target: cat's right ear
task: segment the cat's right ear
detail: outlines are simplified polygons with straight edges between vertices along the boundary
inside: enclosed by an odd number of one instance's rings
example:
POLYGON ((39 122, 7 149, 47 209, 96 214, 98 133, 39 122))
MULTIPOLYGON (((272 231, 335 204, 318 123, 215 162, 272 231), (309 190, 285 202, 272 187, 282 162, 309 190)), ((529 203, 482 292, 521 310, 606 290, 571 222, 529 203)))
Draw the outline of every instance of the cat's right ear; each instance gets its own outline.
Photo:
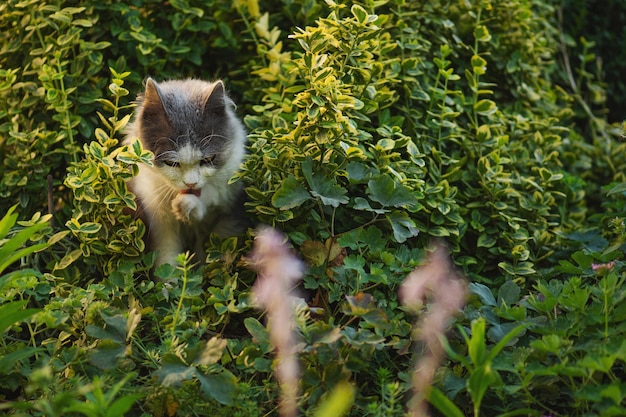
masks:
POLYGON ((146 81, 145 91, 142 104, 143 110, 143 116, 144 120, 149 120, 153 122, 162 121, 167 121, 167 117, 162 99, 160 90, 157 83, 152 78, 148 78, 146 81))
POLYGON ((147 78, 146 83, 144 97, 144 103, 149 104, 153 104, 158 103, 162 105, 159 89, 156 83, 152 78, 147 78))

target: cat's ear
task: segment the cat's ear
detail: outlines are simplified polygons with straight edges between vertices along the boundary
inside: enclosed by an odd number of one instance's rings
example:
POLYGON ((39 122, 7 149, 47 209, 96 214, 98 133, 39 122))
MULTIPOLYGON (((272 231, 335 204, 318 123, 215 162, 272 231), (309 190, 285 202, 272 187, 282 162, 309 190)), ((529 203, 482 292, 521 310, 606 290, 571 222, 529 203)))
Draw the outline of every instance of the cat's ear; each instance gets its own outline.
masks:
POLYGON ((167 116, 165 110, 161 97, 161 93, 157 83, 152 78, 148 78, 146 82, 146 86, 142 105, 143 109, 143 118, 153 121, 167 120, 167 116))
POLYGON ((226 110, 227 101, 226 100, 225 88, 223 83, 221 80, 214 83, 213 88, 205 100, 203 111, 205 115, 224 115, 226 110))
POLYGON ((146 83, 144 97, 144 105, 151 105, 158 104, 163 107, 160 95, 160 90, 156 82, 151 78, 147 78, 146 83))

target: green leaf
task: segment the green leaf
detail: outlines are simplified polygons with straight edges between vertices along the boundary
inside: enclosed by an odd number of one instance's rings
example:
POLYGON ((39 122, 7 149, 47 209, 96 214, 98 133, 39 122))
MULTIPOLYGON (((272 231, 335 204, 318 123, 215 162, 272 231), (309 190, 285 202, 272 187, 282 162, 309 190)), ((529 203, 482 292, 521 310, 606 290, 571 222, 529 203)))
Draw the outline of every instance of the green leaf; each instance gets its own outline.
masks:
POLYGON ((471 65, 473 68, 475 73, 479 73, 479 75, 485 74, 484 70, 485 70, 487 65, 487 61, 485 59, 478 55, 473 55, 471 59, 471 65), (480 68, 479 72, 477 72, 476 68, 480 68))
POLYGON ((244 319, 244 325, 245 327, 253 338, 256 339, 256 343, 262 346, 266 346, 270 343, 269 339, 269 335, 267 331, 263 325, 256 319, 252 317, 244 319))
POLYGON ((196 375, 200 382, 202 392, 206 397, 214 399, 220 403, 226 405, 232 405, 238 390, 237 379, 233 374, 224 369, 221 373, 206 375, 196 371, 196 375))
POLYGON ((90 352, 89 357, 90 363, 102 370, 110 370, 114 368, 118 365, 119 360, 125 356, 128 348, 123 344, 110 339, 104 339, 98 343, 98 347, 90 352))
POLYGON ((607 195, 617 194, 618 193, 622 193, 626 192, 626 182, 619 184, 610 189, 607 195))
POLYGON ((360 24, 364 24, 368 21, 368 15, 367 11, 361 6, 356 4, 351 7, 351 11, 353 15, 357 20, 360 24))
POLYGON ((331 67, 325 67, 317 72, 314 76, 313 79, 314 82, 318 82, 329 76, 333 73, 333 68, 331 67))
POLYGON ((81 258, 83 254, 81 249, 76 249, 66 254, 60 261, 59 261, 54 265, 54 270, 62 270, 66 268, 77 260, 81 258))
POLYGON ((15 205, 8 209, 4 217, 0 221, 0 239, 4 238, 12 227, 15 225, 18 216, 17 213, 13 213, 17 206, 15 205))
POLYGON ((92 222, 79 223, 78 219, 72 218, 66 223, 69 229, 78 234, 82 233, 87 234, 94 234, 98 232, 102 227, 102 225, 98 223, 92 222))
POLYGON ((333 180, 325 177, 322 171, 313 172, 313 160, 309 157, 303 162, 302 167, 303 173, 311 190, 311 194, 315 197, 319 197, 323 204, 337 207, 342 204, 347 204, 349 200, 346 189, 334 183, 333 180))
POLYGON ((566 238, 582 244, 583 248, 588 250, 590 252, 601 252, 605 250, 608 245, 608 241, 602 236, 602 232, 597 229, 593 229, 582 232, 574 232, 569 234, 565 234, 564 237, 566 238))
POLYGON ((477 25, 474 29, 474 35, 475 39, 479 42, 488 42, 491 40, 491 36, 486 26, 482 25, 477 25))
POLYGON ((560 349, 562 345, 562 340, 558 335, 551 334, 547 335, 543 335, 541 339, 538 340, 534 340, 530 343, 530 347, 540 352, 544 352, 551 353, 556 355, 560 355, 560 349))
POLYGON ((450 232, 447 228, 440 226, 433 226, 435 227, 430 227, 427 231, 429 235, 439 237, 443 237, 450 236, 450 232))
POLYGON ((495 385, 495 382, 499 380, 497 373, 489 366, 480 366, 473 370, 467 381, 467 389, 470 394, 475 412, 474 415, 479 415, 478 411, 487 390, 490 386, 495 385))
POLYGON ((39 348, 23 347, 19 349, 10 353, 4 355, 0 357, 0 375, 6 375, 10 374, 12 370, 16 368, 21 361, 29 362, 28 358, 29 358, 37 352, 43 350, 39 348))
POLYGON ((489 235, 486 233, 482 233, 479 237, 477 241, 477 247, 483 247, 488 248, 492 247, 497 243, 497 239, 496 236, 489 235))
POLYGON ((123 337, 120 336, 119 332, 109 330, 96 325, 90 325, 85 326, 85 333, 89 336, 98 339, 105 340, 109 340, 113 341, 117 343, 123 343, 124 341, 123 337))
POLYGON ((395 240, 399 243, 404 243, 407 239, 418 236, 419 232, 414 221, 409 217, 407 213, 395 211, 386 215, 387 220, 389 221, 392 227, 395 240))
POLYGON ((394 207, 405 208, 417 204, 417 199, 414 192, 402 184, 398 184, 389 175, 381 175, 381 176, 368 182, 367 191, 368 194, 372 200, 379 203, 384 207, 394 207))
POLYGON ((180 386, 185 381, 192 379, 196 374, 196 368, 192 366, 187 366, 180 363, 163 363, 160 369, 154 373, 160 383, 164 386, 169 387, 169 386, 176 387, 180 386))
POLYGON ((108 417, 115 417, 124 416, 131 408, 134 403, 138 400, 144 396, 141 394, 130 394, 122 397, 116 400, 107 408, 105 416, 108 417))
POLYGON ((26 299, 25 301, 21 301, 11 302, 0 306, 0 335, 5 332, 8 328, 30 316, 42 310, 39 309, 22 309, 27 303, 26 299))
POLYGON ((497 265, 503 270, 509 274, 511 275, 515 275, 515 268, 511 263, 504 261, 501 262, 497 265))
POLYGON ((6 256, 5 249, 4 247, 0 249, 0 259, 6 258, 0 264, 0 274, 10 265, 18 260, 19 260, 30 254, 46 249, 50 246, 48 243, 41 243, 39 244, 33 245, 20 249, 15 252, 13 252, 10 256, 6 256))
POLYGON ((491 291, 488 287, 483 284, 474 282, 467 285, 470 292, 478 296, 481 300, 483 304, 489 306, 493 306, 493 307, 497 306, 496 300, 491 291))
POLYGON ((370 206, 369 201, 364 198, 360 197, 356 197, 354 200, 353 209, 358 210, 373 212, 378 214, 382 214, 388 212, 390 211, 386 209, 375 209, 370 206))
POLYGON ((291 175, 282 182, 280 187, 273 196, 271 201, 273 206, 282 210, 288 210, 299 206, 307 200, 311 199, 311 195, 303 185, 292 175, 291 175))
POLYGON ((483 364, 486 356, 485 328, 486 324, 484 318, 480 318, 472 321, 471 326, 471 338, 467 341, 468 349, 468 353, 472 361, 475 365, 479 365, 483 364))
MULTIPOLYGON (((375 301, 372 295, 366 293, 360 292, 353 296, 347 295, 346 298, 349 307, 352 314, 358 316, 362 316, 377 307, 376 306, 375 301)), ((364 258, 358 258, 362 260, 364 258)))
POLYGON ((491 100, 486 99, 482 99, 480 100, 474 104, 474 109, 478 114, 486 116, 494 113, 497 111, 497 107, 495 103, 491 100))
POLYGON ((205 366, 214 364, 218 362, 221 358, 224 350, 227 344, 227 340, 217 337, 212 337, 206 344, 199 355, 199 356, 194 359, 194 364, 205 365, 205 366))
POLYGON ((355 389, 349 382, 344 381, 337 384, 332 390, 328 396, 323 399, 315 412, 314 417, 326 417, 328 416, 339 417, 347 413, 350 409, 354 401, 355 395, 355 389))
POLYGON ((591 267, 592 264, 594 260, 594 258, 590 255, 584 251, 575 251, 571 256, 574 261, 582 268, 585 269, 591 267))
POLYGON ((473 73, 466 69, 464 72, 469 87, 472 91, 476 91, 478 88, 478 83, 473 73))
POLYGON ((521 290, 514 281, 508 280, 499 288, 498 293, 498 305, 502 305, 504 302, 508 307, 516 303, 520 300, 520 294, 521 290))
POLYGON ((428 397, 428 401, 443 415, 447 417, 464 417, 463 413, 448 397, 435 387, 431 387, 429 391, 428 397))
MULTIPOLYGON (((506 322, 499 324, 492 324, 489 329, 487 333, 489 340, 495 342, 499 342, 508 335, 511 331, 515 329, 517 325, 515 322, 506 322)), ((519 309, 521 308, 522 313, 524 316, 522 319, 523 320, 525 316, 524 314, 525 309, 523 307, 517 307, 515 311, 520 311, 519 309)), ((516 341, 512 341, 513 344, 516 341)))
POLYGON ((535 273, 536 271, 533 266, 533 263, 529 262, 519 262, 517 265, 513 266, 506 262, 502 262, 497 265, 500 266, 508 272, 511 270, 513 275, 530 275, 535 273), (505 269, 508 268, 509 270, 505 269))
POLYGON ((94 325, 88 325, 85 329, 88 335, 99 339, 112 340, 121 344, 125 343, 127 336, 127 318, 121 314, 117 314, 112 316, 104 313, 100 314, 106 323, 106 328, 94 325))
POLYGON ((527 328, 522 324, 514 328, 501 339, 495 346, 491 348, 489 352, 485 358, 485 363, 490 364, 501 351, 516 337, 523 331, 527 328))
POLYGON ((490 126, 485 124, 478 127, 476 134, 478 141, 483 142, 491 138, 491 133, 490 126))
MULTIPOLYGON (((51 245, 47 243, 42 243, 26 247, 18 250, 19 248, 38 232, 44 228, 50 226, 45 222, 34 224, 24 228, 8 239, 0 243, 0 274, 10 265, 14 262, 30 254, 45 249, 51 245)), ((17 214, 13 214, 14 207, 12 207, 3 218, 0 222, 0 239, 7 234, 10 229, 15 223, 17 218, 17 214)))
POLYGON ((21 269, 10 272, 1 276, 0 277, 0 292, 3 287, 12 281, 19 278, 38 277, 38 278, 42 276, 42 274, 40 271, 29 268, 24 268, 26 269, 21 269))

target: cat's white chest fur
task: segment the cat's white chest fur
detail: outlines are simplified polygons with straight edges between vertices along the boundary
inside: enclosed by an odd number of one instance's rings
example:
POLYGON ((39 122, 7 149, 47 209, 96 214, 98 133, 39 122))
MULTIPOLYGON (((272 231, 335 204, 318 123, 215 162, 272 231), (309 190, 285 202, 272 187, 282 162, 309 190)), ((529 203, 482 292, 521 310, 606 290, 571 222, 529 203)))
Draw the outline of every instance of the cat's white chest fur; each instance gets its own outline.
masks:
MULTIPOLYGON (((153 249, 157 249, 157 264, 172 263, 178 254, 185 250, 191 250, 199 254, 203 252, 202 243, 212 231, 218 232, 224 229, 217 217, 234 200, 237 189, 227 183, 234 172, 218 172, 215 168, 208 166, 200 166, 198 162, 198 152, 190 145, 185 145, 178 150, 179 164, 175 167, 166 166, 161 168, 141 166, 138 174, 133 180, 132 187, 142 203, 149 225, 153 249)), ((229 223, 225 217, 224 222, 229 223)))

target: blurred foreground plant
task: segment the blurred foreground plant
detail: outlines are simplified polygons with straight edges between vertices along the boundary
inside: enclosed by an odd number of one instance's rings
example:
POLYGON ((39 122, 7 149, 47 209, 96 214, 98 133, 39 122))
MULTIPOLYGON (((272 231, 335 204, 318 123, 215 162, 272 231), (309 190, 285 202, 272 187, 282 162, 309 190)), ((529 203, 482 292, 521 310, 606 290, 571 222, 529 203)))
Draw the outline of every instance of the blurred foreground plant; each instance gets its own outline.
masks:
POLYGON ((289 250, 285 244, 284 237, 275 230, 267 228, 260 231, 256 237, 254 249, 251 255, 251 262, 260 273, 254 287, 254 293, 257 304, 268 310, 268 324, 271 341, 277 351, 277 363, 275 370, 283 395, 280 407, 280 416, 285 417, 297 417, 297 402, 299 379, 299 369, 297 357, 297 345, 293 315, 296 298, 291 295, 291 289, 302 277, 303 265, 289 250))
POLYGON ((427 314, 414 330, 415 336, 423 346, 423 352, 416 364, 413 379, 414 398, 411 407, 411 413, 413 417, 420 417, 427 416, 427 401, 434 375, 439 366, 444 354, 442 339, 450 321, 464 306, 467 292, 465 280, 455 271, 447 250, 441 241, 436 241, 432 248, 425 265, 414 270, 406 279, 400 288, 400 297, 403 304, 411 309, 419 309, 427 297, 433 299, 427 314))

